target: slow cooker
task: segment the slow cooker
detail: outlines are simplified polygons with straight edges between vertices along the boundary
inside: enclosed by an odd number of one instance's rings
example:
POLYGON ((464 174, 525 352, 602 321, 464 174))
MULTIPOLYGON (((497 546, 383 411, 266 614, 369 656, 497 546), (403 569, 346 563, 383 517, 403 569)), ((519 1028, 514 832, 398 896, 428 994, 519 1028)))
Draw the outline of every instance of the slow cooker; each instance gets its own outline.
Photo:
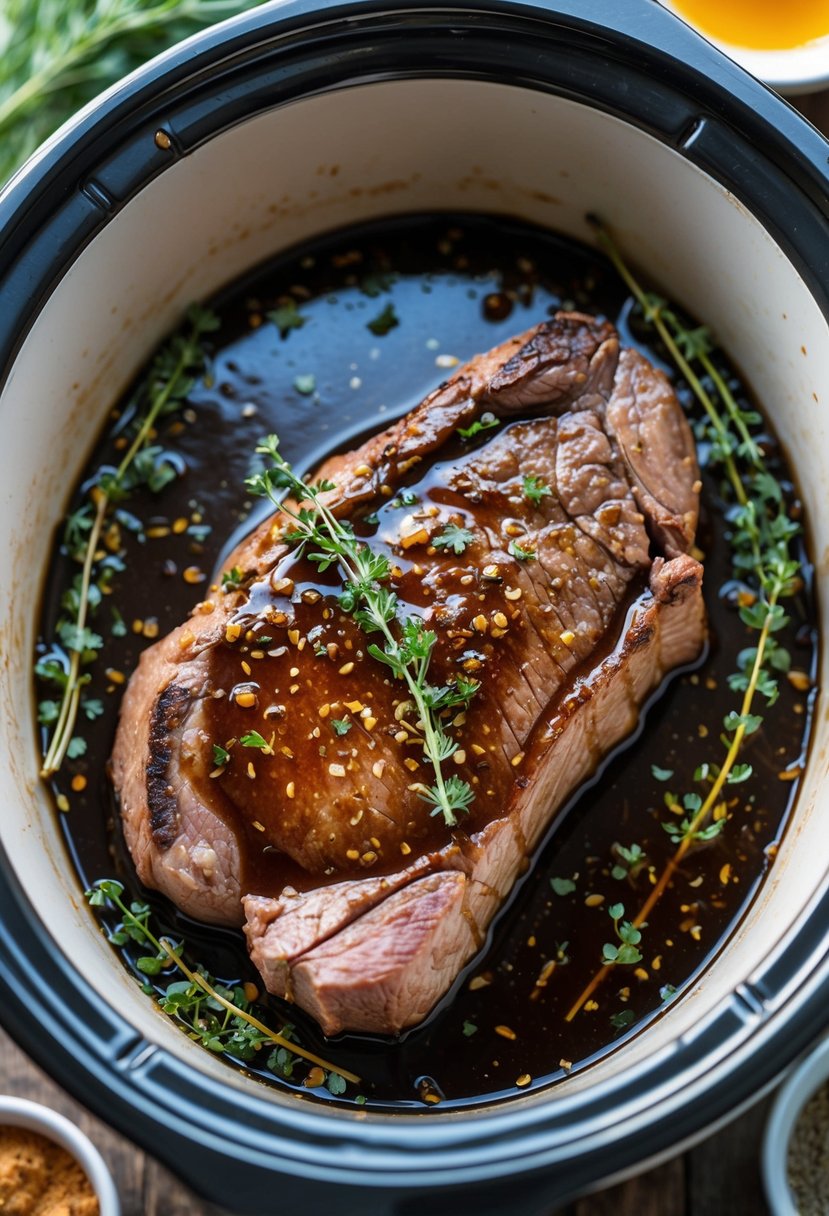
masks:
POLYGON ((829 391, 829 145, 796 113, 651 0, 458 0, 454 3, 359 0, 345 4, 291 0, 264 6, 189 40, 110 90, 53 137, 0 194, 0 472, 3 617, 0 915, 1 1020, 26 1051, 70 1091, 218 1204, 251 1216, 294 1207, 352 1213, 546 1212, 581 1190, 633 1170, 710 1131, 769 1085, 824 1024, 829 982, 829 870, 825 829, 829 720, 819 694, 811 750, 796 813, 759 895, 704 974, 644 1032, 563 1083, 490 1110, 387 1116, 322 1108, 272 1091, 224 1067, 181 1034, 142 995, 97 930, 71 874, 47 791, 39 786, 31 668, 40 584, 68 485, 77 475, 111 405, 191 299, 206 297, 256 263, 315 234, 382 216, 445 210, 500 212, 591 242, 585 212, 600 210, 648 278, 709 323, 757 393, 789 453, 809 512, 822 620, 828 595, 829 391))

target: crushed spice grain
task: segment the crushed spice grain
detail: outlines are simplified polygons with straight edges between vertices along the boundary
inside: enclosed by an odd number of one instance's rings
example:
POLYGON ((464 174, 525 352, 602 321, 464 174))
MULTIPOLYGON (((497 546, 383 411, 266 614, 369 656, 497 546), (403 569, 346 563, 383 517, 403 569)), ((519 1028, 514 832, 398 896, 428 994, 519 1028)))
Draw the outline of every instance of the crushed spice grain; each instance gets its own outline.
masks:
POLYGON ((79 1163, 64 1149, 45 1137, 26 1129, 0 1126, 0 1210, 6 1216, 98 1216, 100 1208, 91 1183, 79 1163))

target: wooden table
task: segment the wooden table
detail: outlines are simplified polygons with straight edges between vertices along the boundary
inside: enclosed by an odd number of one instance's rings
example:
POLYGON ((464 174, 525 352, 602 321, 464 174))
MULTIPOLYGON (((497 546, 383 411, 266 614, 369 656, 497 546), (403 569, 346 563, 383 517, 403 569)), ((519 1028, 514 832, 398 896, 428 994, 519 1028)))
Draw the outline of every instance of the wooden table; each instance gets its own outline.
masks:
MULTIPOLYGON (((554 1216, 768 1216, 760 1182, 759 1155, 762 1132, 770 1101, 767 1097, 699 1146, 641 1175, 572 1204, 554 1216)), ((92 1116, 54 1084, 0 1030, 0 1093, 23 1096, 42 1102, 70 1117, 92 1138, 111 1167, 121 1195, 124 1216, 216 1216, 219 1210, 197 1198, 155 1161, 92 1116)), ((829 91, 800 99, 799 108, 816 125, 829 134, 829 91)))

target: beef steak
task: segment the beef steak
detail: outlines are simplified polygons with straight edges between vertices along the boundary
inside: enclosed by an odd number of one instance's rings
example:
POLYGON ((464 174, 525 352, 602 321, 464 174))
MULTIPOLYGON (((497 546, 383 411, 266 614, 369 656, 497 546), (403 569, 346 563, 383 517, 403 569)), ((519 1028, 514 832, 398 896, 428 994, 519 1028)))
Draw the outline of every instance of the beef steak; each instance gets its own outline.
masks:
POLYGON ((641 707, 672 669, 696 659, 705 637, 700 565, 689 555, 696 529, 699 483, 692 436, 668 380, 635 351, 621 348, 612 326, 575 312, 563 314, 473 360, 403 419, 356 450, 328 461, 319 475, 335 483, 327 504, 390 560, 401 614, 420 614, 437 636, 428 676, 437 685, 462 675, 479 683, 471 703, 446 725, 460 746, 444 767, 470 783, 475 800, 455 831, 430 814, 420 794, 430 775, 404 685, 367 652, 367 637, 338 603, 338 572, 322 573, 286 542, 286 516, 277 512, 246 539, 227 563, 243 571, 242 585, 199 604, 188 621, 145 652, 126 692, 112 760, 126 838, 142 882, 163 891, 188 914, 213 923, 244 924, 251 954, 269 989, 311 1011, 327 1034, 348 1030, 395 1033, 422 1020, 484 941, 487 927, 559 807, 638 722, 641 707), (467 442, 458 435, 476 421, 488 424, 467 442), (228 751, 227 763, 214 764, 214 743, 228 751), (266 747, 241 745, 255 731, 266 747))

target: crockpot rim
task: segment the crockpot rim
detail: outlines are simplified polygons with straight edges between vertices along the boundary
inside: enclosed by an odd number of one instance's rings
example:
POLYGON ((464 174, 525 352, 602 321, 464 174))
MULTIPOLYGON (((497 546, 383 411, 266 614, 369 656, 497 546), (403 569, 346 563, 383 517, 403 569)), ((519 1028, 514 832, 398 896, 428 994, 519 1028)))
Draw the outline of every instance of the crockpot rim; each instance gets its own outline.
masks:
MULTIPOLYGON (((807 244, 815 224, 826 226, 826 142, 788 107, 650 0, 635 0, 621 20, 612 0, 593 0, 586 19, 584 1, 433 4, 426 9, 398 0, 366 0, 326 7, 298 0, 260 8, 203 33, 146 66, 70 122, 0 196, 0 288, 13 282, 15 267, 28 258, 39 272, 38 290, 25 300, 17 289, 0 325, 0 354, 6 367, 60 275, 106 222, 155 175, 210 136, 197 127, 188 146, 172 118, 200 91, 206 66, 229 65, 246 55, 262 65, 305 37, 353 37, 391 16, 408 18, 435 38, 465 19, 471 31, 534 22, 533 37, 543 28, 613 58, 619 71, 628 55, 640 68, 644 60, 669 93, 665 74, 671 65, 696 84, 692 102, 682 90, 673 90, 682 105, 667 124, 657 113, 626 116, 712 173, 724 136, 736 141, 752 133, 752 123, 775 124, 769 151, 786 153, 785 167, 768 160, 782 187, 800 186, 800 204, 812 226, 794 242, 785 236, 786 221, 767 196, 751 208, 789 247, 827 315, 826 281, 807 244), (173 159, 158 148, 146 155, 147 136, 159 127, 172 132, 173 159), (59 257, 46 264, 37 250, 44 233, 62 235, 59 257), (73 174, 85 184, 71 195, 49 188, 73 174), (119 150, 120 179, 105 151, 114 146, 119 150), (130 166, 130 136, 143 150, 130 166), (786 142, 785 129, 797 132, 799 147, 786 142), (738 132, 733 124, 751 114, 752 122, 738 132), (694 74, 705 65, 705 90, 694 74), (87 150, 78 163, 77 141, 87 150)), ((185 1174, 191 1185, 204 1187, 199 1160, 181 1156, 195 1142, 227 1157, 227 1146, 216 1132, 218 1110, 205 1108, 211 1120, 191 1118, 186 1135, 180 1129, 181 1107, 165 1111, 164 1137, 159 1139, 158 1084, 194 1087, 193 1074, 177 1058, 148 1044, 112 1009, 86 1009, 79 979, 52 941, 4 858, 0 886, 0 925, 15 929, 0 951, 0 987, 6 997, 3 1020, 18 1042, 99 1113, 185 1174), (41 1007, 64 1026, 66 1038, 47 1054, 32 1011, 41 1007), (40 955, 55 981, 45 993, 31 983, 30 961, 40 955)), ((268 1116, 280 1134, 266 1143, 250 1129, 245 1146, 232 1119, 234 1160, 244 1146, 247 1165, 301 1175, 306 1166, 282 1151, 286 1130, 360 1146, 360 1162, 341 1161, 332 1175, 364 1186, 413 1188, 509 1177, 518 1163, 529 1172, 545 1171, 571 1151, 573 1141, 561 1136, 554 1149, 537 1135, 553 1129, 544 1102, 417 1119, 373 1115, 359 1121, 318 1107, 294 1111, 197 1076, 214 1103, 217 1088, 236 1114, 268 1116), (442 1155, 429 1176, 423 1172, 424 1152, 442 1155)), ((673 1119, 658 1119, 646 1139, 639 1128, 635 1163, 689 1137, 764 1086, 812 1039, 820 1023, 829 959, 813 924, 829 911, 829 891, 824 885, 788 942, 788 957, 776 951, 771 965, 736 992, 704 1030, 682 1044, 694 1062, 722 1055, 722 1043, 734 1040, 734 1049, 716 1063, 717 1085, 689 1065, 687 1084, 706 1096, 705 1115, 665 1105, 673 1119), (794 972, 792 954, 812 962, 811 988, 793 1009, 791 995, 779 1000, 794 972)), ((571 1156, 560 1200, 594 1178, 630 1165, 633 1116, 649 1114, 622 1073, 605 1085, 604 1094, 624 1092, 631 1118, 625 1135, 595 1123, 575 1166, 571 1156)), ((589 1101, 589 1091, 557 1099, 556 1107, 577 1110, 589 1101)), ((676 1070, 676 1057, 647 1062, 650 1068, 676 1070)), ((237 1181, 223 1199, 238 1209, 241 1192, 237 1181)), ((321 1178, 322 1164, 308 1160, 309 1177, 321 1178)), ((548 80, 549 91, 572 95, 572 83, 565 89, 548 80)), ((193 1097, 195 1116, 202 1094, 193 1097)))

